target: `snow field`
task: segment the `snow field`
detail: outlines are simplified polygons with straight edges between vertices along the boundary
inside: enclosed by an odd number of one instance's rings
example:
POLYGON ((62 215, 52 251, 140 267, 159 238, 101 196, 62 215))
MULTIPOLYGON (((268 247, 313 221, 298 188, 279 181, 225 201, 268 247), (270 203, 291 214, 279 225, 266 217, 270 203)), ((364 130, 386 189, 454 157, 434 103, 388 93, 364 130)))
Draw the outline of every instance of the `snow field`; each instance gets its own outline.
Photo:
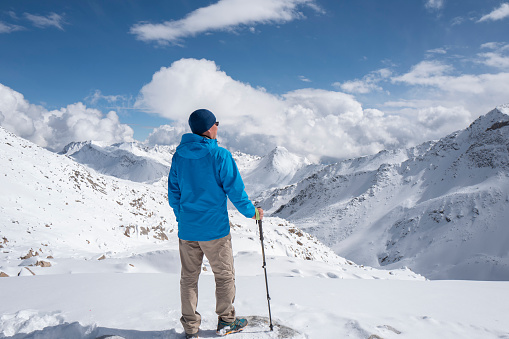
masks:
MULTIPOLYGON (((501 282, 366 280, 327 279, 314 277, 282 277, 269 274, 269 288, 274 321, 295 329, 308 338, 367 338, 374 335, 383 338, 509 338, 509 283, 501 282)), ((118 334, 128 338, 159 338, 164 334, 168 338, 178 338, 182 331, 180 323, 179 274, 107 274, 51 275, 1 279, 0 336, 7 337, 32 331, 30 338, 50 338, 57 330, 69 335, 81 328, 83 335, 76 338, 96 338, 92 335, 118 334), (34 335, 38 329, 40 336, 34 335)), ((261 275, 255 277, 237 276, 237 296, 235 305, 239 315, 255 315, 268 316, 264 279, 261 275)), ((214 331, 218 321, 214 311, 215 300, 213 276, 203 275, 200 280, 198 310, 202 315, 202 337, 216 337, 214 331)), ((267 328, 257 328, 250 332, 236 334, 234 338, 272 338, 267 328)))

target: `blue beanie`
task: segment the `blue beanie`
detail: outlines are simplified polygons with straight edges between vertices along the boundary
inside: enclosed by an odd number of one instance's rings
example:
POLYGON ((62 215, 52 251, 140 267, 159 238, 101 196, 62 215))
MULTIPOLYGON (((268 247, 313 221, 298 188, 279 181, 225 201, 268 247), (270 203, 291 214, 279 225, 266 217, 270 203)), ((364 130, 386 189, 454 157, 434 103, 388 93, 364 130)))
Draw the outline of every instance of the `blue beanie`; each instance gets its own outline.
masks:
POLYGON ((210 111, 206 109, 198 109, 191 114, 189 118, 189 125, 193 133, 200 135, 209 130, 216 122, 216 118, 214 114, 210 111))

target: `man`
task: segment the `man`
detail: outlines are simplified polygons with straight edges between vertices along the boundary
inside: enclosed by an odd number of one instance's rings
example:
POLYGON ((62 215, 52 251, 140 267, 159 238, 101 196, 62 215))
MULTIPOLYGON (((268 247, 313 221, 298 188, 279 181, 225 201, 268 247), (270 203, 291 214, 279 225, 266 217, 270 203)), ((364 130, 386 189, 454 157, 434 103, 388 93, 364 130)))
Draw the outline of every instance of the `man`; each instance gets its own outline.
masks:
MULTIPOLYGON (((248 324, 246 319, 236 318, 233 304, 235 296, 235 277, 227 203, 228 198, 244 217, 255 218, 256 210, 245 192, 243 182, 235 162, 230 152, 217 144, 217 135, 219 123, 213 113, 205 109, 199 109, 190 114, 189 123, 192 133, 184 134, 173 158, 168 181, 168 198, 178 223, 179 248, 181 261, 181 276, 180 285, 182 313, 181 322, 186 333, 186 338, 198 338, 201 315, 196 311, 198 295, 198 281, 204 254, 208 259, 215 277, 216 291, 216 312, 218 316, 217 333, 224 335, 240 331, 248 324)), ((263 219, 263 210, 258 208, 259 216, 263 219)))

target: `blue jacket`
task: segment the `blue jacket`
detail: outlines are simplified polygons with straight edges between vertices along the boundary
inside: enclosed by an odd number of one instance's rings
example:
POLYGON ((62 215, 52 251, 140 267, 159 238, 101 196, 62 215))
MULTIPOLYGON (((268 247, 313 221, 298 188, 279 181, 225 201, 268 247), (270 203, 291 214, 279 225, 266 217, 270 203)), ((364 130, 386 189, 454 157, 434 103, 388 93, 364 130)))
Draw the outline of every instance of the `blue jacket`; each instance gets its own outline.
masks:
POLYGON ((230 152, 217 144, 217 140, 207 138, 194 134, 183 134, 181 142, 173 157, 168 182, 168 199, 178 222, 178 235, 180 239, 192 241, 207 241, 221 238, 229 234, 230 228, 227 207, 227 198, 231 201, 241 214, 249 218, 255 216, 255 208, 248 198, 243 182, 235 162, 230 152))

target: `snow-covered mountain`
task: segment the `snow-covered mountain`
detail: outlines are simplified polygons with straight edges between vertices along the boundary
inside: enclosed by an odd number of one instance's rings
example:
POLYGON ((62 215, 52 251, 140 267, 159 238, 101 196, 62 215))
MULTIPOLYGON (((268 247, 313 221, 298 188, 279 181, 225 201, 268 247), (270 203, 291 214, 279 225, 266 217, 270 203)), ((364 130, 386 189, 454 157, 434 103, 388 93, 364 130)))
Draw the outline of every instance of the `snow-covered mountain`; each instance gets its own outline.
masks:
POLYGON ((509 280, 509 191, 509 106, 500 106, 475 121, 465 130, 454 133, 442 139, 405 150, 385 151, 373 156, 344 161, 327 166, 295 184, 272 190, 259 204, 274 215, 287 219, 314 235, 341 255, 366 265, 391 268, 407 266, 429 278, 450 279, 509 280))
POLYGON ((63 154, 71 157, 76 161, 89 167, 94 169, 100 173, 110 175, 119 178, 139 182, 149 182, 156 181, 168 175, 171 164, 171 157, 175 151, 175 147, 169 146, 160 146, 148 147, 136 142, 114 144, 109 146, 103 146, 96 144, 91 141, 85 142, 74 142, 67 145, 60 154, 63 154))
MULTIPOLYGON (((275 216, 289 220, 316 237, 342 256, 369 266, 389 268, 409 267, 430 278, 477 279, 509 279, 509 265, 505 243, 497 240, 506 233, 499 220, 505 216, 504 195, 508 199, 505 144, 507 144, 507 106, 502 106, 475 121, 468 129, 454 133, 440 140, 427 142, 409 149, 387 150, 374 155, 351 159, 328 165, 313 164, 279 146, 262 158, 237 152, 233 153, 244 179, 249 196, 275 216)), ((146 147, 138 143, 125 143, 104 147, 89 142, 69 144, 63 153, 105 174, 140 182, 149 182, 166 177, 175 148, 167 146, 146 147)))
MULTIPOLYGON (((179 283, 179 257, 175 221, 166 199, 166 178, 150 183, 135 182, 101 174, 65 155, 57 155, 9 133, 0 127, 0 257, 0 338, 68 338, 87 339, 110 338, 181 338, 179 283)), ((408 269, 380 270, 356 264, 337 255, 317 239, 284 219, 269 217, 264 219, 265 248, 273 318, 275 325, 273 333, 264 322, 253 323, 236 337, 248 339, 261 338, 397 338, 401 337, 502 338, 508 334, 509 283, 505 282, 427 281, 408 269)), ((236 273, 236 308, 240 315, 267 316, 267 293, 262 266, 259 235, 253 221, 231 210, 231 221, 236 273)), ((334 165, 355 176, 357 168, 376 172, 379 167, 397 166, 398 162, 426 156, 436 143, 409 151, 385 152, 371 158, 358 159, 334 165), (392 164, 372 168, 375 161, 392 164)), ((201 337, 214 337, 217 318, 215 311, 214 279, 209 264, 205 259, 200 280, 199 312, 202 316, 201 337)), ((239 167, 254 169, 261 158, 238 154, 239 167)), ((315 170, 317 179, 325 169, 330 174, 333 166, 315 170)), ((308 180, 304 179, 294 186, 291 178, 285 191, 308 180)), ((493 126, 496 130, 506 128, 503 121, 493 126)), ((478 221, 484 217, 484 211, 478 211, 478 221)))
POLYGON ((306 159, 290 152, 284 147, 278 146, 270 152, 265 157, 254 157, 238 152, 233 154, 243 178, 246 186, 246 190, 250 197, 258 197, 264 194, 268 190, 280 187, 298 182, 309 174, 324 166, 323 165, 313 164, 306 159))
MULTIPOLYGON (((167 202, 166 187, 166 177, 152 184, 134 182, 100 174, 66 156, 50 152, 12 134, 0 127, 0 160, 3 164, 0 174, 0 185, 2 192, 0 199, 0 236, 1 242, 0 271, 9 276, 18 275, 70 273, 102 271, 111 272, 178 272, 177 227, 173 213, 167 202), (100 258, 107 259, 98 266, 86 262, 100 258)), ((291 258, 283 260, 284 274, 307 274, 344 277, 423 279, 408 270, 399 270, 391 272, 362 267, 340 257, 313 237, 298 229, 286 221, 279 218, 267 218, 265 224, 267 254, 274 257, 291 258), (317 262, 316 267, 305 262, 317 262)), ((232 210, 231 219, 235 245, 242 261, 259 260, 260 245, 254 220, 246 219, 232 210)), ((81 149, 92 145, 86 144, 73 146, 81 149)), ((245 274, 252 270, 250 265, 245 274)))

